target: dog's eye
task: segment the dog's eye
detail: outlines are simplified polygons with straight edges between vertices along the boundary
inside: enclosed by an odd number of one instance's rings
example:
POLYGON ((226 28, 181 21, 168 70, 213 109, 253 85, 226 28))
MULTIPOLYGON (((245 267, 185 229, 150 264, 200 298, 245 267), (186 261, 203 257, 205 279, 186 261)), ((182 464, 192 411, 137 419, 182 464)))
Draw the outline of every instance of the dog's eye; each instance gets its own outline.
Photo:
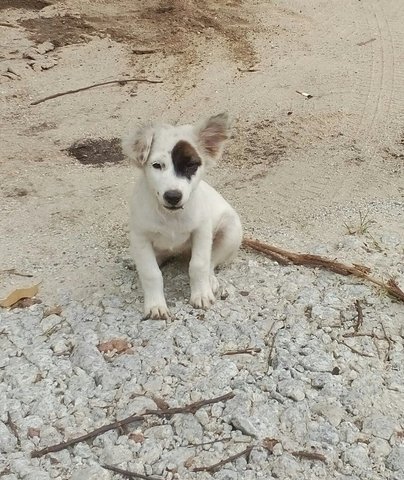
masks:
POLYGON ((152 167, 155 169, 161 170, 162 169, 162 165, 159 163, 156 162, 152 164, 152 167))

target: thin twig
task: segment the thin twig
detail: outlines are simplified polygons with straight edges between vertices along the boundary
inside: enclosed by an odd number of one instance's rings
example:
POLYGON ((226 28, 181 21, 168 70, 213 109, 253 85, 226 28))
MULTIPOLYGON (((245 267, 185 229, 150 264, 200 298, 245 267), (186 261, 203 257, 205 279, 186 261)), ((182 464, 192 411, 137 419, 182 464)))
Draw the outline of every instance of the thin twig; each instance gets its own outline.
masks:
POLYGON ((159 50, 157 49, 133 49, 132 52, 133 54, 142 55, 151 54, 159 52, 159 50))
POLYGON ((147 476, 142 474, 129 471, 122 469, 109 465, 103 464, 102 467, 106 469, 119 474, 128 478, 137 478, 145 480, 162 480, 162 477, 147 476))
POLYGON ((346 338, 359 337, 368 337, 375 338, 379 340, 384 339, 380 337, 378 337, 373 333, 367 333, 353 332, 349 332, 342 335, 346 338))
POLYGON ((361 327, 363 324, 363 311, 360 303, 359 300, 356 300, 355 302, 355 306, 357 313, 357 321, 354 327, 355 332, 358 332, 361 327))
POLYGON ((269 350, 268 357, 268 367, 272 366, 273 357, 273 353, 275 344, 276 338, 280 330, 284 328, 282 327, 281 327, 274 333, 269 350))
POLYGON ((233 461, 245 455, 251 454, 250 453, 254 447, 255 446, 250 446, 244 450, 243 451, 229 457, 215 464, 209 466, 197 467, 191 469, 195 472, 214 472, 220 468, 224 465, 233 461))
POLYGON ((292 452, 292 455, 298 458, 310 460, 319 460, 324 462, 326 461, 326 457, 322 454, 316 452, 304 451, 294 451, 296 452, 292 452))
POLYGON ((193 447, 197 447, 207 445, 211 445, 211 444, 223 442, 230 441, 234 438, 231 437, 223 437, 225 438, 217 439, 210 441, 199 443, 191 443, 186 446, 190 448, 193 447))
POLYGON ((0 22, 0 26, 12 28, 20 28, 18 27, 20 26, 11 24, 4 22, 0 22))
POLYGON ((35 275, 29 274, 25 274, 17 272, 16 269, 12 268, 10 269, 0 270, 0 274, 3 273, 5 273, 17 276, 32 278, 35 275))
POLYGON ((368 40, 357 43, 356 45, 360 46, 364 46, 376 40, 377 39, 373 37, 368 40))
POLYGON ((347 342, 337 340, 338 342, 339 343, 345 346, 350 349, 353 353, 355 353, 364 357, 374 358, 374 355, 365 353, 358 350, 346 343, 347 342))
POLYGON ((86 434, 39 450, 35 450, 31 452, 31 457, 36 458, 40 457, 48 453, 57 452, 67 448, 68 447, 95 437, 108 431, 121 428, 126 425, 130 424, 137 421, 143 421, 146 416, 154 415, 162 417, 171 416, 178 413, 194 413, 204 406, 226 401, 234 397, 233 391, 226 394, 212 399, 202 400, 182 407, 178 407, 156 410, 148 410, 144 413, 139 415, 133 415, 98 428, 86 434))
POLYGON ((124 85, 129 82, 135 82, 152 83, 156 84, 157 83, 163 83, 163 80, 152 80, 144 78, 133 78, 129 79, 125 79, 113 80, 94 84, 84 87, 54 94, 35 101, 29 105, 37 105, 46 101, 62 96, 76 93, 90 89, 100 86, 108 85, 117 83, 121 85, 124 85))
POLYGON ((388 344, 388 350, 386 359, 389 361, 390 359, 390 355, 392 346, 392 342, 390 338, 388 336, 383 323, 381 322, 382 329, 386 340, 387 340, 388 344))
POLYGON ((348 265, 316 255, 306 254, 301 254, 287 251, 280 248, 263 243, 258 240, 243 238, 243 246, 262 253, 278 261, 280 256, 283 261, 290 264, 312 267, 320 267, 345 276, 351 275, 368 281, 382 288, 390 295, 399 300, 404 301, 404 292, 398 285, 394 279, 389 279, 386 283, 369 275, 370 269, 367 267, 359 265, 348 265))
POLYGON ((11 417, 10 412, 7 412, 7 420, 5 423, 10 429, 17 440, 17 443, 20 444, 20 440, 18 432, 18 429, 16 425, 13 421, 11 417))
POLYGON ((253 355, 261 352, 261 348, 253 347, 249 347, 244 349, 227 351, 222 353, 223 356, 228 356, 242 354, 248 354, 253 355))
POLYGON ((253 67, 245 68, 237 67, 237 70, 240 72, 245 73, 252 72, 250 73, 254 72, 258 72, 260 70, 258 69, 253 67))

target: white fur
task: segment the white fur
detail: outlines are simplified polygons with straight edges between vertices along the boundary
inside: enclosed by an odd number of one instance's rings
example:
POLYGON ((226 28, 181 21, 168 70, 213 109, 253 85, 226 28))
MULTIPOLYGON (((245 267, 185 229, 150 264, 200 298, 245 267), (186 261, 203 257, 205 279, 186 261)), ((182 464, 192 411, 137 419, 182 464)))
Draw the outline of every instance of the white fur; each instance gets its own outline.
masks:
POLYGON ((201 179, 207 163, 218 159, 221 154, 224 141, 228 136, 228 123, 227 116, 223 114, 211 118, 199 126, 179 126, 161 125, 140 129, 123 141, 124 152, 141 168, 141 175, 135 186, 131 203, 130 235, 131 241, 131 249, 144 293, 144 311, 147 318, 169 318, 169 313, 164 296, 162 275, 159 266, 159 262, 171 256, 187 252, 191 253, 189 272, 191 288, 191 303, 198 308, 207 308, 214 302, 218 284, 214 272, 215 266, 230 259, 236 254, 242 240, 242 230, 239 217, 235 211, 217 191, 201 179), (189 179, 176 175, 170 152, 179 141, 186 141, 197 153, 202 162, 196 174, 189 179), (163 196, 169 190, 181 191, 182 197, 176 210, 167 210, 168 205, 163 196), (157 162, 161 169, 153 167, 157 162))

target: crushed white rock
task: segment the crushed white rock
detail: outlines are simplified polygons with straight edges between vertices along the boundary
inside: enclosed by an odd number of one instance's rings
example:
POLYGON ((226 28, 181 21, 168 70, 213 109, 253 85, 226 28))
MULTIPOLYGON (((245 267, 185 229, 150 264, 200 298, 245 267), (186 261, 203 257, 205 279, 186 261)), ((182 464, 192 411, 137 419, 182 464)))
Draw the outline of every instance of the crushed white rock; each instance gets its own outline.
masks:
MULTIPOLYGON (((403 330, 404 306, 355 279, 301 267, 284 267, 253 254, 241 253, 238 259, 218 275, 229 295, 207 312, 193 310, 183 298, 188 289, 186 272, 178 265, 169 265, 164 272, 165 277, 175 277, 175 282, 167 282, 166 294, 175 317, 171 322, 141 321, 141 293, 135 280, 131 294, 126 292, 134 274, 124 269, 118 287, 122 293, 80 303, 61 298, 62 314, 44 317, 45 303, 26 308, 0 312, 0 476, 5 480, 68 480, 109 480, 123 478, 101 467, 105 464, 163 479, 208 480, 212 474, 192 472, 192 467, 210 466, 254 444, 252 453, 220 467, 212 476, 218 480, 288 479, 293 480, 398 480, 404 478, 404 363, 403 330), (111 431, 89 441, 37 459, 30 456, 32 451, 72 438, 123 417, 157 408, 163 401, 174 407, 221 395, 230 391, 236 393, 233 399, 203 408, 194 414, 179 414, 166 418, 151 417, 129 425, 120 431, 111 431), (102 354, 97 347, 100 343, 117 338, 127 339, 132 350, 123 353, 102 354), (356 319, 355 300, 362 304, 364 320, 359 332, 370 336, 343 337, 348 333, 353 333, 356 319), (248 348, 261 349, 259 353, 224 356, 223 352, 248 348), (325 461, 298 456, 296 452, 323 454, 325 461), (276 439, 271 452, 262 446, 265 439, 276 439), (386 340, 381 321, 390 339, 386 340)), ((398 274, 398 282, 403 284, 396 243, 385 239, 384 269, 398 274)), ((380 261, 376 251, 363 260, 364 264, 380 261)), ((338 255, 345 247, 340 244, 338 255)))

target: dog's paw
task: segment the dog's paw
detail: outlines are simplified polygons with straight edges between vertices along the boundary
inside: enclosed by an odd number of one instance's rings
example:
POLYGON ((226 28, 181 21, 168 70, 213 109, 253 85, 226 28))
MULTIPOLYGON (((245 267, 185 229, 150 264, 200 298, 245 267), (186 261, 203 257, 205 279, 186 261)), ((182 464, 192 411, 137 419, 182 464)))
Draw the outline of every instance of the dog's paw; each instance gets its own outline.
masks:
POLYGON ((144 316, 143 318, 145 319, 160 320, 168 320, 171 316, 171 314, 167 306, 163 305, 161 306, 157 306, 149 307, 145 308, 144 316))
POLYGON ((194 308, 207 309, 212 306, 212 305, 215 301, 215 297, 212 291, 212 290, 206 292, 193 294, 191 296, 190 302, 194 308))

